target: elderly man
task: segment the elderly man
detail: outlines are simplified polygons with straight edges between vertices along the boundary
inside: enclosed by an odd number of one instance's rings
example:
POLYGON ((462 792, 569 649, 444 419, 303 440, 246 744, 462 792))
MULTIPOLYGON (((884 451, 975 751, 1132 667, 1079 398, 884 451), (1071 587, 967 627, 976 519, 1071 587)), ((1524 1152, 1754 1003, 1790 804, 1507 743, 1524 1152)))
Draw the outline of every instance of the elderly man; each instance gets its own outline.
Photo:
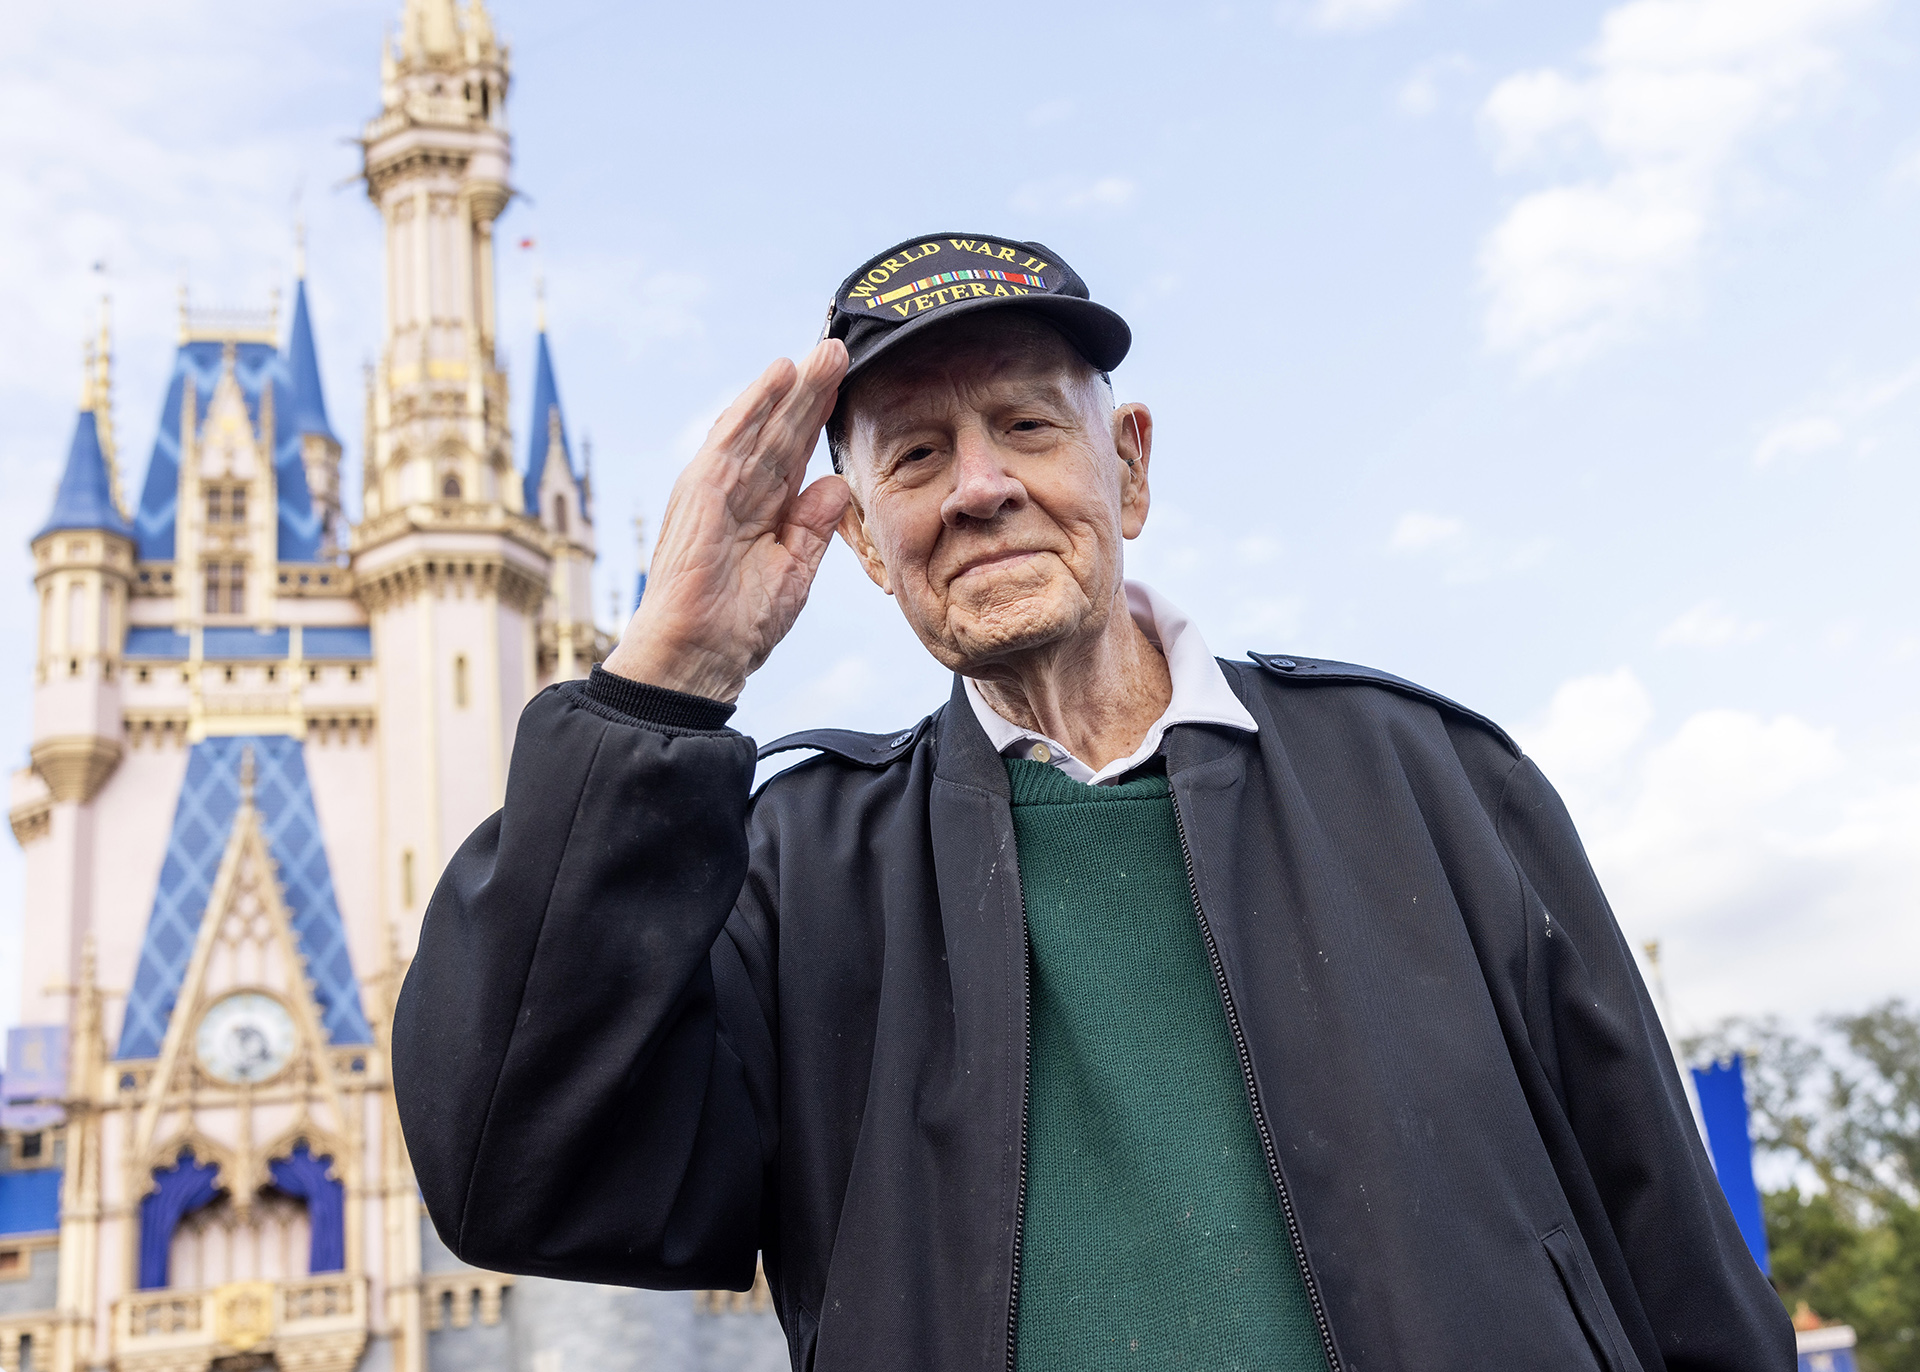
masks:
POLYGON ((1654 1013, 1562 805, 1497 727, 1425 689, 1368 669, 1273 655, 1221 663, 1178 609, 1123 575, 1123 545, 1145 527, 1154 424, 1143 404, 1114 405, 1105 377, 1128 350, 1128 328, 1042 245, 942 234, 890 248, 842 283, 822 342, 799 365, 778 361, 723 415, 671 494, 644 602, 602 670, 544 693, 522 715, 505 806, 462 846, 434 897, 395 1020, 394 1066, 408 1141, 429 1211, 453 1251, 486 1267, 632 1285, 745 1287, 763 1258, 796 1369, 1365 1369, 1751 1372, 1794 1365, 1791 1329, 1721 1199, 1654 1013), (754 794, 755 744, 724 725, 747 678, 793 625, 835 527, 956 683, 946 706, 895 735, 821 731, 773 745, 818 751, 754 794), (838 474, 801 484, 823 424, 838 474))

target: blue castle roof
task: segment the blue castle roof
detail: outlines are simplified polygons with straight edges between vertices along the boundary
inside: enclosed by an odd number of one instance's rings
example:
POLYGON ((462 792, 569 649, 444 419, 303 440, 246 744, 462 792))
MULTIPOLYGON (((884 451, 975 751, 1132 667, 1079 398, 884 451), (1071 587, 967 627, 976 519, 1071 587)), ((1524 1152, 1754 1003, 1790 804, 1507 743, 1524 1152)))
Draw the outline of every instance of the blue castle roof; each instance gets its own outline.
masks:
POLYGON ((33 538, 61 530, 100 529, 130 537, 134 531, 114 503, 107 462, 99 441, 96 417, 92 411, 80 412, 65 467, 48 520, 33 538))
POLYGON ((322 1025, 334 1045, 372 1042, 335 894, 300 741, 288 736, 212 737, 192 746, 115 1056, 118 1060, 157 1057, 239 809, 241 757, 250 746, 256 759, 255 804, 290 914, 299 953, 319 1007, 322 1025))
MULTIPOLYGON (((272 456, 278 496, 277 559, 282 562, 317 562, 322 523, 313 507, 302 456, 302 437, 311 432, 333 437, 325 411, 303 280, 297 288, 293 325, 286 353, 265 342, 234 343, 234 369, 250 418, 257 428, 262 395, 272 388, 274 421, 272 456)), ((221 372, 226 342, 198 339, 179 345, 133 526, 141 560, 165 561, 174 558, 179 474, 181 412, 187 385, 196 388, 196 415, 205 415, 221 372)))
POLYGON ((540 513, 539 489, 549 455, 551 431, 550 415, 559 413, 558 435, 567 469, 577 482, 582 475, 574 461, 567 435, 545 329, 538 334, 536 371, 532 412, 529 425, 528 457, 524 480, 524 507, 531 513, 540 513))
POLYGON ((292 392, 290 409, 296 433, 319 434, 338 442, 330 428, 311 329, 305 281, 300 278, 296 287, 294 311, 288 343, 286 369, 292 392))

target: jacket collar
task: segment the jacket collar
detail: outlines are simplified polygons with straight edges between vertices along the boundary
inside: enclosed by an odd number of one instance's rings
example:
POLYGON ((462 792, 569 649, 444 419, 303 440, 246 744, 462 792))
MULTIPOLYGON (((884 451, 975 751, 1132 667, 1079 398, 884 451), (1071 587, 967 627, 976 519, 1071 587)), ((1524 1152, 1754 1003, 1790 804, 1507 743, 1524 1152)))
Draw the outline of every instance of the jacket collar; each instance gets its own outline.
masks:
POLYGON ((1218 661, 1213 657, 1199 631, 1183 611, 1142 582, 1128 580, 1123 584, 1131 616, 1143 633, 1164 653, 1169 669, 1172 691, 1167 708, 1140 740, 1134 752, 1095 771, 1056 740, 1008 721, 994 710, 973 680, 965 681, 964 697, 992 747, 1001 755, 1028 756, 1036 743, 1046 749, 1032 755, 1052 762, 1074 780, 1095 783, 1116 780, 1161 752, 1163 736, 1174 725, 1190 723, 1211 724, 1252 733, 1259 731, 1256 722, 1229 685, 1218 661))
POLYGON ((1011 790, 1004 763, 985 733, 969 701, 966 678, 956 673, 949 702, 939 713, 935 736, 937 755, 935 774, 940 780, 1009 798, 1011 790))

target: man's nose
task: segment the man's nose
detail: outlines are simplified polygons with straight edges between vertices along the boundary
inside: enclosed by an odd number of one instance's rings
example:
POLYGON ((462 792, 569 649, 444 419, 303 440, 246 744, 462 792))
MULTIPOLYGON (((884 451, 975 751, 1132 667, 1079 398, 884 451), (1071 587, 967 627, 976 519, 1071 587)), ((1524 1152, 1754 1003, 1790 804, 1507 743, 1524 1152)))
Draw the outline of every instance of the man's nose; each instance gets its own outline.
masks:
POLYGON ((988 521, 1025 499, 1024 487, 1007 468, 1004 455, 987 435, 977 430, 963 430, 956 438, 953 488, 942 507, 943 520, 951 527, 966 519, 988 521))

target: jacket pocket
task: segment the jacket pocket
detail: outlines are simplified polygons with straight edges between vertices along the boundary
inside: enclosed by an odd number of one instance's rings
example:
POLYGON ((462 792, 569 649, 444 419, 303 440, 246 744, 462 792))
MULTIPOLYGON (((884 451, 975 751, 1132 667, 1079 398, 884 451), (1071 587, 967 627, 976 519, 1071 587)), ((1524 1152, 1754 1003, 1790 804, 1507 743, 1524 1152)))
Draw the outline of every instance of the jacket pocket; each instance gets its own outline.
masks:
POLYGON ((792 1307, 793 1318, 787 1332, 791 1363, 796 1372, 813 1372, 816 1351, 818 1327, 816 1318, 802 1305, 796 1301, 792 1307))
POLYGON ((1583 1249, 1562 1227, 1555 1229, 1543 1237, 1541 1242, 1560 1279, 1561 1285, 1598 1362, 1608 1372, 1642 1372, 1641 1366, 1627 1345, 1606 1293, 1591 1268, 1583 1249))

